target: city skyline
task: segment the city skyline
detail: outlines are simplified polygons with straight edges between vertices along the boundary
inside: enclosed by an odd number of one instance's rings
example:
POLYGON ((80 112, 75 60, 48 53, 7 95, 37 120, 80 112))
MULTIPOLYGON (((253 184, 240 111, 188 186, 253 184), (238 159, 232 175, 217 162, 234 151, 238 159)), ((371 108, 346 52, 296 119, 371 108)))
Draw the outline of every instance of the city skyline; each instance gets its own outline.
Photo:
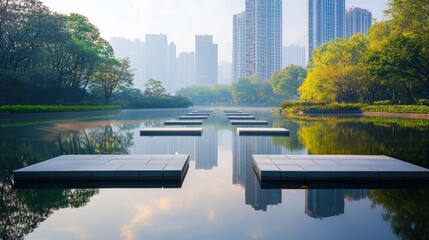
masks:
MULTIPOLYGON (((133 0, 125 0, 120 2, 115 0, 95 0, 91 1, 77 0, 73 1, 45 0, 45 4, 54 11, 66 14, 74 12, 87 16, 92 23, 99 28, 102 36, 107 40, 113 37, 121 37, 130 40, 143 39, 146 34, 162 33, 169 35, 169 40, 177 45, 177 53, 184 52, 190 52, 194 50, 194 35, 209 34, 214 36, 219 47, 219 61, 232 62, 232 16, 244 10, 245 0, 219 0, 207 2, 203 2, 196 0, 171 1, 165 0, 160 1, 152 0, 143 1, 133 0)), ((306 45, 306 26, 305 1, 299 0, 283 0, 283 45, 306 45)), ((377 1, 363 0, 346 0, 346 8, 353 6, 371 10, 374 18, 381 20, 388 0, 377 1)))

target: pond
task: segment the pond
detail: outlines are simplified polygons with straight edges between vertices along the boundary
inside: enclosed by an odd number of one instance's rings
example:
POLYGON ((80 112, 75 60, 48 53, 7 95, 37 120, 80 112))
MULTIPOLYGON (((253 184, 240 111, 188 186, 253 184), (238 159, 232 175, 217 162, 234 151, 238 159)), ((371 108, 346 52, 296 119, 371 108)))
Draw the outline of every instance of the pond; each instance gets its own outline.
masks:
POLYGON ((299 119, 285 119, 273 113, 270 108, 241 108, 260 120, 267 120, 270 126, 290 129, 290 137, 238 137, 220 107, 215 107, 209 119, 203 123, 204 132, 201 137, 140 137, 139 130, 145 127, 162 127, 164 121, 176 119, 191 109, 141 110, 125 110, 113 112, 59 115, 28 114, 24 119, 0 117, 0 220, 1 228, 0 239, 220 239, 429 239, 429 188, 335 189, 301 189, 261 188, 251 165, 251 154, 383 154, 429 168, 429 120, 396 119, 359 117, 311 117, 299 119), (143 188, 135 187, 82 189, 56 188, 17 189, 13 188, 12 171, 16 169, 64 154, 190 154, 190 166, 181 188, 143 188))

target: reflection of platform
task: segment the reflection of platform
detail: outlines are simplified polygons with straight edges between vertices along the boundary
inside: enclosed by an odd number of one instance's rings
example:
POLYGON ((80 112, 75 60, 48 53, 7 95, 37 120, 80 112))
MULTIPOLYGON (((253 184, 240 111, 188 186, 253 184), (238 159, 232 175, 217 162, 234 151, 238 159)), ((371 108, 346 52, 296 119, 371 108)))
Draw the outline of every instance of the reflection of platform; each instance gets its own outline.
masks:
POLYGON ((34 181, 57 180, 81 180, 85 179, 92 180, 151 180, 155 179, 160 180, 183 180, 189 165, 189 155, 63 155, 58 157, 26 167, 14 171, 14 181, 34 181))
POLYGON ((145 129, 141 129, 140 132, 140 136, 201 136, 204 129, 200 128, 147 128, 145 129))
POLYGON ((267 121, 255 120, 231 120, 231 125, 267 125, 268 123, 267 121))
POLYGON ((228 116, 226 117, 230 120, 255 120, 255 116, 228 116))
POLYGON ((253 167, 255 172, 260 180, 355 180, 388 180, 429 179, 429 170, 409 163, 386 156, 350 155, 253 155, 253 167))
POLYGON ((169 120, 171 121, 166 121, 165 120, 164 125, 202 125, 202 120, 169 120))
POLYGON ((239 136, 289 136, 289 130, 282 128, 237 128, 236 131, 239 136))

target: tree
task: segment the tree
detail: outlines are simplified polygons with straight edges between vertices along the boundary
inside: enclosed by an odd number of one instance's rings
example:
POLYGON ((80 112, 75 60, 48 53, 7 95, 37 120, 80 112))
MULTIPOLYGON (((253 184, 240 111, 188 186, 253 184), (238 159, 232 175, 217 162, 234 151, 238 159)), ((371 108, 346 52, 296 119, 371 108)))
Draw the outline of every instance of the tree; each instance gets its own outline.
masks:
POLYGON ((365 60, 369 45, 369 41, 362 34, 357 34, 348 39, 337 39, 323 45, 316 49, 312 57, 310 67, 306 78, 301 86, 298 90, 303 100, 322 102, 357 102, 365 99, 370 103, 374 101, 373 96, 377 90, 378 82, 369 75, 368 71, 365 67, 365 60))
POLYGON ((298 89, 301 85, 303 81, 306 76, 306 72, 304 68, 300 66, 294 65, 290 65, 282 70, 274 73, 270 81, 272 88, 274 93, 281 95, 287 99, 292 99, 296 98, 299 94, 298 93, 298 89))
POLYGON ((243 78, 232 84, 232 94, 233 98, 236 103, 247 104, 251 104, 255 103, 258 97, 258 93, 256 84, 249 79, 247 78, 243 78))
POLYGON ((112 95, 114 91, 119 90, 123 90, 127 88, 132 86, 133 75, 130 69, 130 61, 127 59, 121 59, 118 61, 115 59, 111 59, 107 62, 101 63, 94 75, 93 87, 102 89, 104 96, 104 103, 109 104, 112 95))
POLYGON ((146 89, 145 88, 144 94, 150 96, 162 97, 167 95, 166 89, 162 86, 162 82, 151 78, 152 79, 149 79, 147 83, 144 84, 146 89))

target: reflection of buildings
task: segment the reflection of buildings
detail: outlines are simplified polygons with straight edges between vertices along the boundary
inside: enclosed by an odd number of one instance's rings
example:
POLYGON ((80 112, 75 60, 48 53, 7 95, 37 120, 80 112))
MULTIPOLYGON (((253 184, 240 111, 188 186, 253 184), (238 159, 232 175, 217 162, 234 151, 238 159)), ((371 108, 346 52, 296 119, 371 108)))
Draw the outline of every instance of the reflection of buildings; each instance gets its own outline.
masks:
POLYGON ((217 165, 218 154, 217 133, 213 127, 205 127, 201 137, 139 137, 139 141, 136 141, 137 149, 136 153, 132 153, 135 154, 190 154, 190 160, 195 160, 196 169, 210 169, 217 165))
POLYGON ((344 213, 344 207, 345 205, 344 200, 346 197, 348 201, 355 201, 366 198, 369 194, 369 190, 351 189, 352 190, 334 189, 307 189, 306 192, 305 209, 305 213, 309 216, 315 218, 320 218, 320 219, 333 216, 336 216, 344 213))
POLYGON ((197 151, 196 152, 196 163, 195 165, 196 169, 211 169, 217 165, 218 153, 218 133, 212 126, 208 126, 204 128, 203 137, 202 135, 201 139, 197 139, 196 146, 197 151))
POLYGON ((245 188, 245 200, 246 204, 251 205, 256 210, 261 210, 266 211, 268 205, 276 205, 281 203, 281 189, 262 189, 252 168, 252 154, 282 154, 282 148, 278 146, 273 145, 270 137, 239 137, 234 133, 233 162, 233 184, 239 184, 245 188))

